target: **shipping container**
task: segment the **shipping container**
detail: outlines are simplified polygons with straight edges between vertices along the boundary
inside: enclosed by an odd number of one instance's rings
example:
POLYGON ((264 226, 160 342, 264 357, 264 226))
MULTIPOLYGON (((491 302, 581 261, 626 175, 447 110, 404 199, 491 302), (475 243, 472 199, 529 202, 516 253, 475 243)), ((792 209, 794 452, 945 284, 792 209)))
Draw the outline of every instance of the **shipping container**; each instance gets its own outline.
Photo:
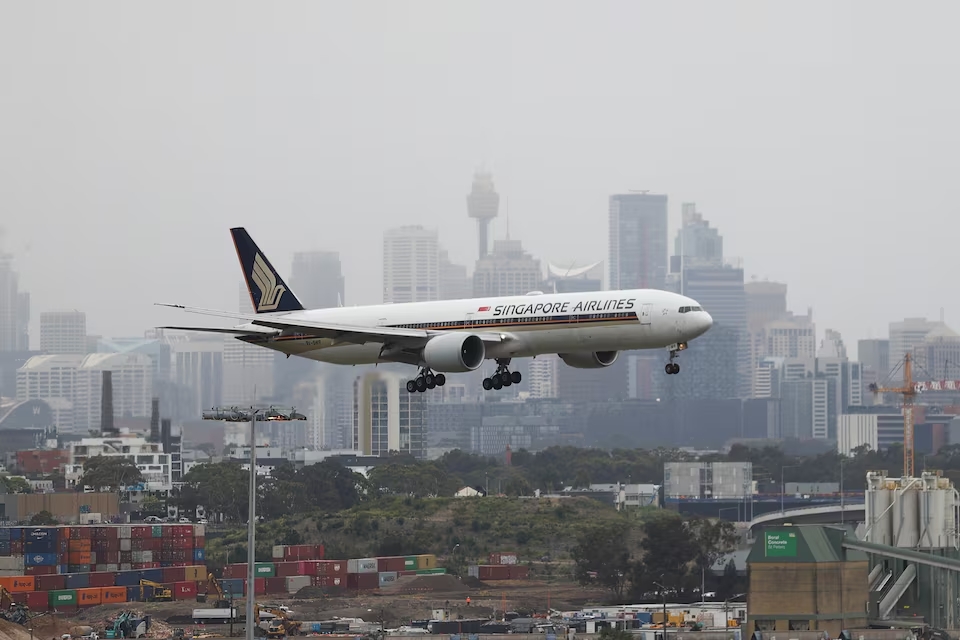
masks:
POLYGON ((244 564, 231 564, 224 567, 222 575, 224 579, 242 579, 246 578, 247 566, 244 562, 244 564))
POLYGON ((48 566, 32 565, 25 568, 20 574, 33 576, 46 575, 58 574, 58 566, 48 566))
POLYGON ((418 561, 417 569, 429 569, 436 568, 437 566, 436 556, 432 554, 423 554, 418 556, 417 555, 418 561))
POLYGON ((0 557, 0 570, 15 571, 22 575, 25 567, 23 555, 19 556, 9 557, 0 557))
POLYGON ((388 572, 398 572, 405 569, 405 557, 381 557, 377 559, 378 566, 377 568, 379 573, 388 572))
POLYGON ((195 562, 205 562, 205 550, 202 548, 194 548, 193 551, 193 555, 192 560, 195 562))
POLYGON ((379 588, 379 576, 377 572, 371 573, 350 573, 347 577, 347 586, 349 589, 364 590, 373 590, 379 588))
POLYGON ((72 573, 65 576, 65 585, 66 589, 71 590, 84 589, 89 588, 89 573, 72 573))
POLYGON ((163 578, 163 573, 162 569, 156 568, 140 571, 141 579, 156 582, 162 582, 163 578))
POLYGON ((445 569, 447 568, 440 567, 432 569, 421 569, 414 572, 417 575, 439 575, 446 574, 447 570, 445 569))
POLYGON ((225 579, 220 581, 221 588, 228 597, 232 596, 239 597, 244 594, 244 579, 225 579))
POLYGON ((194 581, 179 581, 170 586, 172 590, 176 600, 190 600, 195 599, 197 592, 197 583, 194 581))
POLYGON ((288 594, 295 594, 302 588, 311 586, 311 576, 303 575, 297 575, 295 576, 290 576, 285 578, 286 582, 286 590, 288 594))
POLYGON ((49 592, 49 598, 48 603, 50 608, 66 607, 71 606, 76 607, 78 603, 77 591, 73 590, 59 590, 49 592))
POLYGON ((11 556, 11 543, 8 541, 0 541, 0 556, 11 556))
POLYGON ((510 573, 510 580, 527 579, 529 575, 529 566, 524 565, 515 564, 517 565, 508 565, 510 573))
POLYGON ((333 575, 345 577, 348 572, 349 561, 337 560, 320 561, 317 566, 317 575, 333 575))
POLYGON ((396 582, 398 578, 398 572, 391 571, 389 572, 381 572, 378 574, 379 578, 379 586, 382 587, 392 584, 396 582))
POLYGON ((205 537, 201 536, 202 537, 193 537, 193 548, 201 549, 205 548, 205 537))
POLYGON ((378 572, 378 560, 375 558, 366 558, 362 559, 352 559, 347 561, 347 572, 350 574, 373 573, 374 574, 378 572))
POLYGON ((77 604, 81 607, 94 606, 102 604, 102 593, 100 588, 86 588, 76 590, 77 604))
POLYGON ((49 595, 45 592, 41 592, 35 591, 33 592, 26 592, 16 595, 20 595, 24 597, 24 602, 30 609, 32 614, 35 615, 38 613, 46 611, 48 607, 49 595))
POLYGON ((11 528, 7 527, 0 527, 0 541, 4 541, 9 542, 11 538, 11 528))
POLYGON ((257 578, 269 578, 275 576, 275 568, 273 563, 256 563, 254 571, 257 578))
POLYGON ((58 566, 58 557, 56 553, 31 553, 24 556, 26 566, 27 565, 54 566, 58 566))
POLYGON ((89 587, 111 587, 115 586, 115 573, 99 572, 92 572, 88 574, 89 578, 89 587))
POLYGON ((185 570, 181 567, 170 567, 162 569, 162 578, 161 582, 169 584, 170 583, 176 583, 185 581, 185 570))
POLYGON ((140 590, 139 586, 126 586, 126 602, 135 602, 139 601, 140 597, 140 590))
POLYGON ((67 589, 66 584, 66 576, 53 574, 54 575, 48 575, 36 576, 36 590, 45 592, 63 590, 67 589))
POLYGON ((346 575, 319 575, 311 577, 311 583, 313 586, 324 587, 346 587, 347 581, 346 575))
POLYGON ((55 527, 32 527, 24 529, 23 538, 25 542, 30 542, 44 540, 56 540, 59 535, 59 529, 55 527))
POLYGON ((275 564, 276 576, 281 577, 307 575, 305 564, 305 562, 279 562, 275 564))
POLYGON ((418 556, 409 556, 404 558, 404 571, 416 571, 418 568, 418 556))
POLYGON ((132 531, 133 527, 130 525, 120 525, 119 530, 118 537, 122 539, 130 539, 132 536, 132 531))
POLYGON ((514 565, 518 563, 518 556, 516 552, 495 552, 489 554, 488 559, 490 565, 514 565))
POLYGON ((105 587, 101 589, 102 604, 127 602, 127 587, 123 586, 112 586, 110 587, 105 587))
POLYGON ((45 538, 38 540, 33 540, 24 542, 24 553, 27 554, 38 554, 36 553, 46 554, 50 553, 55 554, 60 551, 59 541, 55 538, 45 538))
POLYGON ((120 585, 126 587, 139 585, 140 579, 141 579, 139 571, 119 571, 115 577, 115 585, 119 587, 120 585))
POLYGON ((201 565, 185 566, 184 571, 185 575, 184 579, 188 581, 204 581, 207 579, 208 573, 205 566, 201 565))
POLYGON ((10 576, 6 577, 0 577, 0 586, 3 586, 8 591, 14 593, 33 591, 35 590, 35 578, 32 576, 10 576))
POLYGON ((265 579, 265 590, 267 594, 277 594, 286 593, 286 577, 270 577, 265 579))
MULTIPOLYGON (((266 595, 265 586, 265 578, 256 578, 254 582, 255 595, 266 595)), ((246 595, 246 581, 244 581, 244 595, 246 595)))
POLYGON ((195 537, 199 537, 201 538, 205 537, 205 525, 201 524, 193 525, 193 531, 192 535, 195 537))

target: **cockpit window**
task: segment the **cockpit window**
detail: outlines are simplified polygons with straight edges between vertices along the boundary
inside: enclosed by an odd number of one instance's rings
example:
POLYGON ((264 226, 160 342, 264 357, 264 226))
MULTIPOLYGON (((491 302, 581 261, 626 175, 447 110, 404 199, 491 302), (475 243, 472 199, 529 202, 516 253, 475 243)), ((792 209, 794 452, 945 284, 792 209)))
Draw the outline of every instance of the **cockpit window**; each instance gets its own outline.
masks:
POLYGON ((702 307, 698 306, 686 306, 679 309, 679 313, 686 313, 699 311, 703 311, 702 307))

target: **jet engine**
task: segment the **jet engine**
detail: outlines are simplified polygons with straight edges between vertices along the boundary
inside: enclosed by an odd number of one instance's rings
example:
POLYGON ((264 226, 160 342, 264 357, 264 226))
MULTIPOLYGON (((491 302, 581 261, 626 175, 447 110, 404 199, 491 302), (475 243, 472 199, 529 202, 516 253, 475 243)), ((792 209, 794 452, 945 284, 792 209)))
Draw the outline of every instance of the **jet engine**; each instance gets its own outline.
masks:
POLYGON ((461 333, 450 333, 432 337, 423 348, 423 359, 426 366, 434 371, 456 373, 476 370, 483 362, 485 358, 485 346, 481 338, 473 334, 461 333))
POLYGON ((618 357, 619 351, 599 351, 595 352, 579 352, 558 354, 565 364, 573 368, 586 369, 604 368, 614 364, 618 357))

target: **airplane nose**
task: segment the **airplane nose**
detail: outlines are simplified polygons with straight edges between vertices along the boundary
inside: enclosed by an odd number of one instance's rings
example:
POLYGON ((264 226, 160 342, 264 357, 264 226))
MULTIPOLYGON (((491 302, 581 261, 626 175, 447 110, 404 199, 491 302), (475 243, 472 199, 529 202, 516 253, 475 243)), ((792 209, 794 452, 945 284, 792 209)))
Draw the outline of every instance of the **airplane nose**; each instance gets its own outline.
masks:
POLYGON ((705 332, 711 328, 713 324, 713 319, 711 315, 707 312, 703 312, 704 316, 705 316, 703 322, 704 326, 703 331, 705 332))

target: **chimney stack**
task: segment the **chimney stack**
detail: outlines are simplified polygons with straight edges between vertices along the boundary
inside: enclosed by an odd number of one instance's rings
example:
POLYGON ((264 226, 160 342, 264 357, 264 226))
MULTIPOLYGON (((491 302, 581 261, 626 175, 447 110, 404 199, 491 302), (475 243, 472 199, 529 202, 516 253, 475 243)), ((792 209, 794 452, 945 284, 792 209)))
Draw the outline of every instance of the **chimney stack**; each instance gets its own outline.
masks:
POLYGON ((112 371, 106 370, 102 372, 101 424, 101 434, 106 437, 116 436, 120 433, 115 429, 114 420, 113 390, 112 383, 112 371))
POLYGON ((155 396, 152 400, 152 405, 150 427, 150 435, 149 442, 156 443, 160 442, 160 421, 159 398, 155 396))

